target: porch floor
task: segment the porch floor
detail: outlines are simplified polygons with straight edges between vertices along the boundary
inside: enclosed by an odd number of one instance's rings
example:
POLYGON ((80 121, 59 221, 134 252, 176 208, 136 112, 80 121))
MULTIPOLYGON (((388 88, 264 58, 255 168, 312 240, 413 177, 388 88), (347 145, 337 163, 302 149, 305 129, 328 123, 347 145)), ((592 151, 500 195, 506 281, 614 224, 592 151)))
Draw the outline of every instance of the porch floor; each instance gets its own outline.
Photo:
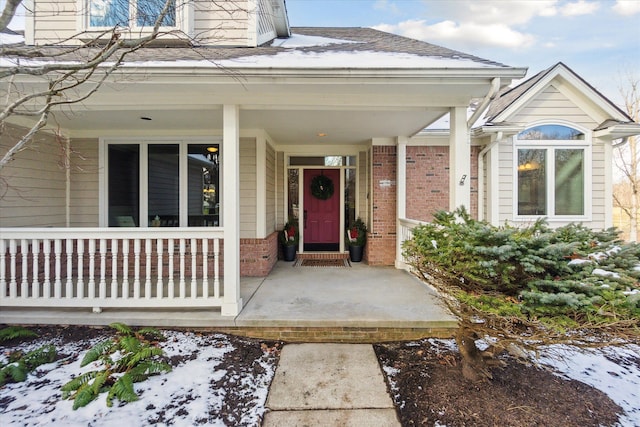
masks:
POLYGON ((105 325, 116 321, 138 326, 206 328, 233 332, 242 335, 309 341, 323 341, 322 336, 335 338, 329 341, 359 341, 349 339, 349 335, 363 337, 367 340, 402 338, 400 331, 412 331, 415 336, 440 336, 452 334, 457 326, 456 318, 446 309, 432 290, 407 272, 389 267, 371 267, 365 264, 355 263, 350 267, 293 267, 293 263, 280 261, 266 278, 241 278, 241 295, 244 305, 240 315, 233 317, 223 317, 218 309, 173 310, 159 309, 105 309, 100 313, 93 313, 87 309, 63 309, 3 308, 0 314, 0 323, 23 324, 58 324, 105 325))

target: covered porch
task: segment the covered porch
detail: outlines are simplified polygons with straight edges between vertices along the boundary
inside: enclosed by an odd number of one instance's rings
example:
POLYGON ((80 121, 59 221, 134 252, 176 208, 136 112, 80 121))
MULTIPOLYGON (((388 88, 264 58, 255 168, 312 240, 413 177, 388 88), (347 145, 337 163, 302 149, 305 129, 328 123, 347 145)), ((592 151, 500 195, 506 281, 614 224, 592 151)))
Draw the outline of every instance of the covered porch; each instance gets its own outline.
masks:
POLYGON ((147 308, 106 308, 97 313, 88 308, 4 307, 0 315, 0 323, 105 325, 116 321, 134 325, 180 328, 204 328, 264 338, 294 341, 375 341, 405 339, 430 336, 450 336, 456 328, 457 322, 430 288, 407 272, 389 267, 375 267, 353 263, 351 267, 301 267, 280 260, 269 275, 263 278, 242 278, 240 285, 241 297, 245 304, 238 316, 222 316, 220 309, 215 307, 147 308))

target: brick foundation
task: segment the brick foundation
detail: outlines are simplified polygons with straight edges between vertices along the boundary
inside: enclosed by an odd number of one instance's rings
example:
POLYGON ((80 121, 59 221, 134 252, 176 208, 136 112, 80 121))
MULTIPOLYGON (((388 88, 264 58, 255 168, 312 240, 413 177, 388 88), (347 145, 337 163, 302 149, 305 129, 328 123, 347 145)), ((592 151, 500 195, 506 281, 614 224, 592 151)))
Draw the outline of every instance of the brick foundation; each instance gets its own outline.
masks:
POLYGON ((410 340, 416 340, 424 338, 452 338, 455 332, 455 328, 389 328, 367 327, 229 327, 212 329, 218 332, 268 340, 280 340, 288 342, 330 342, 353 343, 373 343, 410 340))
POLYGON ((278 258, 278 232, 274 232, 265 239, 240 239, 240 275, 244 277, 262 277, 267 276, 274 266, 278 258))

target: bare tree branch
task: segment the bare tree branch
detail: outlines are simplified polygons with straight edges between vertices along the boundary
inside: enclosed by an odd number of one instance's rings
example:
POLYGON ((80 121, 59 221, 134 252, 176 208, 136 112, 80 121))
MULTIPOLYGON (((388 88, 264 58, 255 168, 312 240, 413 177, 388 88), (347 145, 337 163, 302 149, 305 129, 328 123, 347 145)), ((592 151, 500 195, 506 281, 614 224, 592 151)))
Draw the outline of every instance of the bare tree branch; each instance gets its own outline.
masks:
POLYGON ((5 6, 1 16, 0 14, 0 31, 5 30, 15 15, 17 8, 22 0, 6 0, 5 6))
MULTIPOLYGON (((11 90, 7 94, 7 102, 0 114, 0 124, 11 116, 40 116, 35 124, 4 155, 0 161, 0 170, 12 160, 16 153, 24 149, 35 134, 46 126, 52 108, 81 102, 87 99, 96 92, 113 72, 120 68, 126 56, 147 45, 161 34, 160 29, 165 18, 176 4, 172 0, 165 0, 163 7, 155 19, 153 27, 148 34, 129 40, 120 38, 117 25, 107 31, 102 31, 89 42, 83 43, 82 47, 99 44, 98 41, 111 34, 110 40, 86 61, 53 61, 54 56, 45 61, 35 62, 31 59, 40 54, 37 50, 26 48, 26 56, 22 55, 20 50, 12 50, 15 66, 0 72, 0 79, 20 76, 43 77, 48 80, 47 89, 23 95, 11 100, 11 90), (82 93, 74 94, 78 90, 82 90, 82 93), (100 76, 93 80, 99 71, 100 76)), ((73 52, 80 51, 81 47, 69 49, 73 52)), ((6 59, 7 50, 2 52, 6 59)), ((13 0, 17 5, 21 1, 13 0)), ((16 84, 15 80, 10 87, 16 84)))

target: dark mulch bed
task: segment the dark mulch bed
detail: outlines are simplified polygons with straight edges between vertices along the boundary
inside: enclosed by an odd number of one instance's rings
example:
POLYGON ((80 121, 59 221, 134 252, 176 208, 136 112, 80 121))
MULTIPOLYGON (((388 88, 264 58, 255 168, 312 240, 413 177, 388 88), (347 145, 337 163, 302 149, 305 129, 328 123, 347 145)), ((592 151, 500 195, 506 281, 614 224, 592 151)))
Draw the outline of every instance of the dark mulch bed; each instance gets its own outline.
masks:
POLYGON ((403 426, 427 426, 444 425, 448 427, 467 426, 559 426, 569 427, 611 426, 616 424, 622 409, 601 391, 578 381, 564 379, 542 369, 525 365, 510 357, 502 357, 506 365, 492 369, 493 381, 473 384, 462 377, 459 353, 447 348, 437 341, 424 340, 420 342, 380 344, 374 346, 379 359, 387 372, 387 381, 403 426))

